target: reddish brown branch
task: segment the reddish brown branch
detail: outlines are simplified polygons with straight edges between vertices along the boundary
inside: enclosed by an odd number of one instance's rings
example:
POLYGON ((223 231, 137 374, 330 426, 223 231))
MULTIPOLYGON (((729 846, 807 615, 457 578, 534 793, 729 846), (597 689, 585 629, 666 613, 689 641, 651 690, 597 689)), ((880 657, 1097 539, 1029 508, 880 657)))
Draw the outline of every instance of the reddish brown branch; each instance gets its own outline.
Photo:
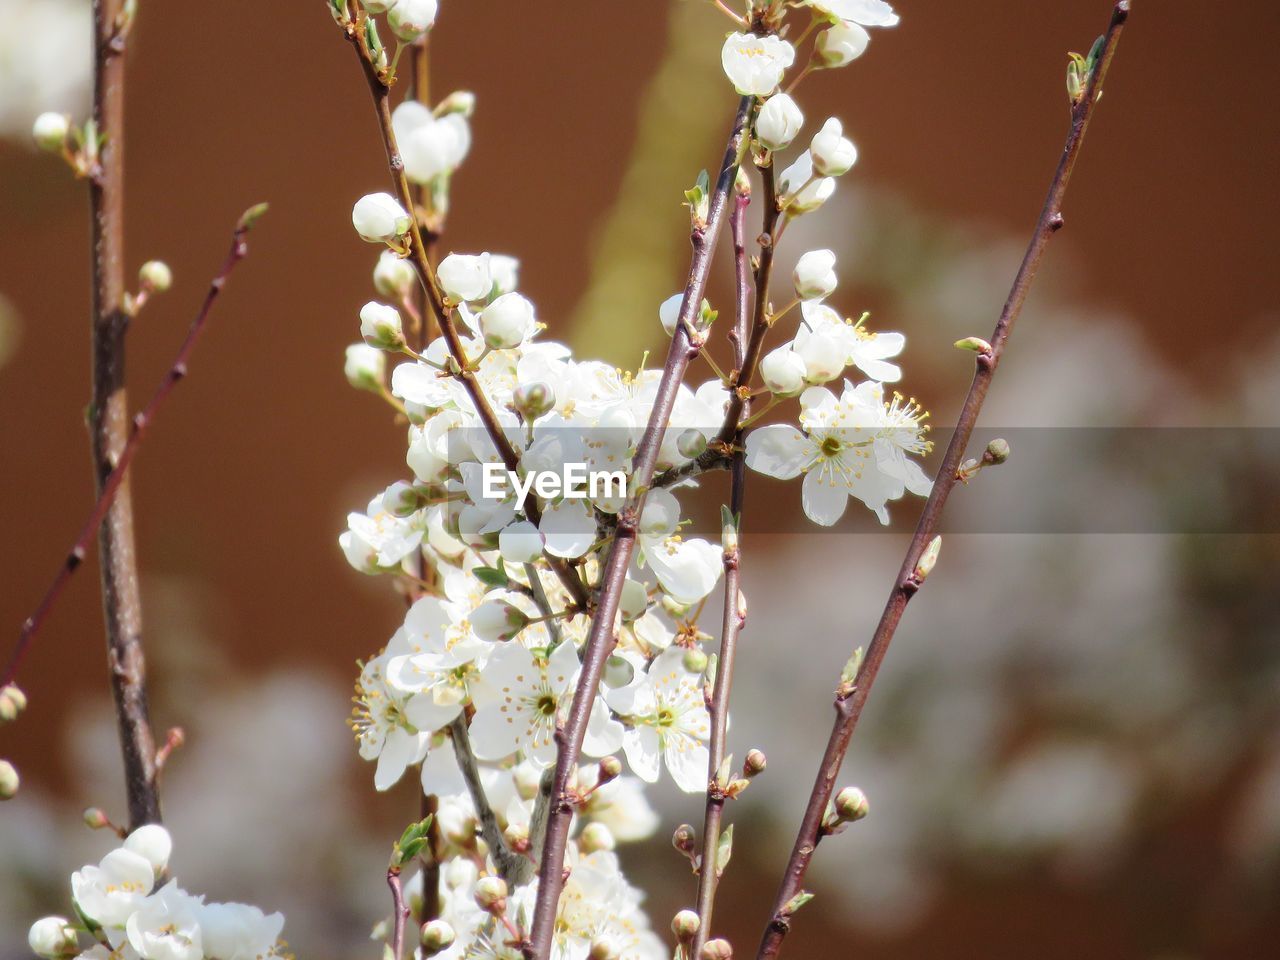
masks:
MULTIPOLYGON (((484 427, 508 470, 517 471, 519 458, 478 381, 455 324, 453 310, 448 304, 431 261, 428 246, 417 217, 411 218, 409 255, 453 362, 452 374, 461 381, 484 427)), ((357 53, 374 103, 380 133, 399 203, 407 211, 415 211, 415 198, 405 172, 393 129, 388 79, 379 69, 365 42, 365 12, 357 9, 357 16, 346 29, 346 35, 357 53)), ((545 559, 569 592, 575 604, 584 612, 590 605, 588 590, 578 574, 563 558, 544 552, 545 559)), ((531 498, 523 506, 528 519, 536 525, 540 523, 540 509, 531 498)))
POLYGON ((752 105, 752 97, 741 99, 704 225, 696 226, 691 235, 693 255, 680 313, 644 434, 637 445, 632 468, 632 497, 621 511, 602 575, 600 592, 585 647, 582 669, 567 719, 556 731, 557 759, 551 804, 539 870, 539 885, 526 957, 532 960, 548 960, 557 906, 564 883, 563 864, 574 803, 568 788, 579 757, 590 710, 598 690, 602 669, 616 642, 614 627, 622 588, 633 551, 644 493, 653 479, 661 443, 680 386, 691 362, 702 348, 701 335, 694 335, 694 318, 699 314, 706 281, 728 198, 735 181, 752 105))
MULTIPOLYGON (((724 783, 717 783, 717 774, 725 758, 728 716, 738 636, 745 623, 745 611, 740 601, 740 552, 735 529, 732 542, 725 544, 723 556, 724 576, 724 596, 721 639, 710 708, 711 726, 709 745, 708 779, 696 900, 696 909, 701 921, 689 955, 696 958, 710 935, 715 897, 718 884, 718 851, 725 800, 724 783)), ((750 192, 741 190, 736 193, 730 225, 734 249, 735 285, 735 318, 729 337, 733 347, 735 368, 740 369, 744 359, 751 315, 751 274, 747 256, 745 214, 750 201, 750 192)), ((730 487, 730 508, 736 523, 740 521, 745 489, 745 465, 743 451, 736 451, 733 457, 730 487)))
POLYGON ((1115 7, 1094 68, 1081 98, 1073 105, 1070 132, 1039 219, 990 342, 991 352, 978 355, 975 374, 950 442, 883 613, 854 681, 839 688, 834 704, 835 719, 813 789, 758 952, 758 960, 776 957, 792 922, 786 906, 798 892, 822 834, 822 822, 853 733, 879 669, 907 605, 921 585, 915 567, 935 535, 946 501, 957 481, 957 473, 1006 343, 1020 314, 1050 239, 1063 225, 1061 206, 1104 80, 1130 8, 1129 0, 1122 0, 1115 7))
POLYGON ((393 905, 393 933, 390 947, 392 960, 401 960, 403 955, 404 933, 409 910, 404 901, 400 867, 394 866, 388 868, 386 876, 387 883, 392 895, 393 905))
MULTIPOLYGON (((97 499, 64 563, 46 591, 35 611, 24 623, 14 650, 6 667, 0 686, 11 682, 15 677, 27 650, 35 638, 70 578, 79 567, 93 538, 127 490, 127 472, 160 408, 187 372, 189 360, 210 316, 212 307, 235 266, 247 253, 246 237, 255 219, 266 207, 261 205, 246 213, 236 228, 226 260, 213 280, 203 302, 175 359, 144 410, 133 418, 128 434, 114 460, 115 466, 101 480, 97 499)), ((156 751, 152 748, 148 754, 153 767, 156 751)), ((103 526, 103 538, 107 536, 107 528, 103 526)))

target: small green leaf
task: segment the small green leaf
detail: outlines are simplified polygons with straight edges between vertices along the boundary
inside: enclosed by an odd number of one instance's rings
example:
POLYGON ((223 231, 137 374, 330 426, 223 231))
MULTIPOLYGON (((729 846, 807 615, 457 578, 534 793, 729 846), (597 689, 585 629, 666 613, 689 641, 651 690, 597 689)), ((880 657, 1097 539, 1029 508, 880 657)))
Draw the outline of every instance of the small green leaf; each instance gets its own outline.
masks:
POLYGON ((493 567, 477 567, 472 569, 474 574, 482 583, 492 587, 505 587, 508 583, 508 577, 504 571, 493 567))
POLYGON ((781 913, 787 916, 791 916, 802 907, 815 898, 815 895, 806 891, 800 891, 787 902, 782 909, 781 913))
POLYGON ((259 219, 266 214, 269 208, 269 204, 264 202, 253 205, 242 214, 237 226, 237 231, 248 231, 255 225, 259 219))
POLYGON ((730 824, 720 835, 717 846, 716 863, 716 878, 722 876, 730 861, 732 854, 734 825, 730 824))

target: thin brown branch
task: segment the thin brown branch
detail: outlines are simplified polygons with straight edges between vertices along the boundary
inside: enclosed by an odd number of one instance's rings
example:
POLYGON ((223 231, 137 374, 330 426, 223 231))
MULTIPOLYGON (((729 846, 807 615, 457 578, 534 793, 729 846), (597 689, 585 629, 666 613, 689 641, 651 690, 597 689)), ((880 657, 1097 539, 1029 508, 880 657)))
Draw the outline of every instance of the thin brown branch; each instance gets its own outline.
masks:
MULTIPOLYGON (((210 316, 213 305, 235 266, 248 253, 247 234, 264 206, 255 208, 244 216, 236 228, 228 255, 212 282, 175 359, 143 411, 134 416, 128 435, 114 460, 115 465, 101 480, 97 499, 73 546, 34 612, 24 623, 3 676, 2 686, 14 680, 24 657, 69 580, 82 563, 89 545, 127 488, 127 472, 160 408, 187 373, 190 358, 210 316)), ((149 755, 154 758, 156 752, 153 748, 149 755)))
MULTIPOLYGON (((414 267, 453 362, 451 374, 461 381, 484 427, 508 470, 517 471, 519 458, 478 381, 454 321, 454 311, 448 304, 431 261, 427 243, 417 217, 411 218, 409 259, 414 267)), ((365 41, 365 12, 358 9, 356 17, 346 28, 346 35, 357 53, 374 103, 380 133, 398 201, 407 212, 415 209, 413 192, 406 175, 393 130, 389 83, 372 56, 365 41)), ((586 587, 576 571, 562 558, 545 552, 546 561, 562 582, 579 608, 584 611, 589 608, 590 598, 586 587)), ((532 499, 527 499, 524 508, 529 520, 536 525, 541 521, 540 509, 532 499)))
POLYGON ((393 932, 391 946, 391 955, 394 960, 401 960, 403 955, 404 933, 409 910, 404 900, 400 867, 394 865, 388 868, 386 876, 387 883, 392 895, 393 905, 393 932))
POLYGON ((514 852, 508 847, 481 780, 476 758, 470 744, 466 713, 459 715, 448 728, 454 744, 455 754, 475 810, 481 833, 501 877, 513 888, 529 880, 533 875, 532 861, 514 852))
POLYGON ((1049 241, 1063 225, 1061 205, 1074 170, 1094 108, 1130 8, 1129 0, 1116 3, 1095 67, 1080 99, 1074 104, 1067 142, 1027 249, 990 342, 991 352, 978 354, 975 374, 951 439, 884 610, 855 679, 839 688, 834 702, 835 719, 813 789, 758 952, 758 960, 776 958, 792 921, 786 906, 801 889, 807 869, 822 835, 822 822, 853 733, 879 669, 909 601, 922 584, 916 568, 925 549, 934 538, 944 506, 957 481, 957 472, 1010 334, 1022 310, 1049 241))
POLYGON ((644 494, 654 477, 659 449, 680 386, 690 365, 702 348, 701 334, 694 334, 694 318, 698 315, 713 254, 730 193, 735 181, 753 102, 748 96, 740 102, 704 225, 695 226, 691 236, 693 255, 679 316, 646 428, 637 446, 632 467, 632 495, 620 513, 603 571, 599 596, 586 643, 582 669, 566 721, 556 730, 557 758, 551 806, 540 864, 538 889, 529 944, 523 949, 528 960, 548 960, 557 906, 564 883, 563 864, 574 803, 568 787, 581 751, 588 716, 599 686, 602 669, 616 642, 614 628, 621 592, 632 555, 644 494))
MULTIPOLYGON (((104 139, 97 166, 90 178, 93 246, 92 385, 89 427, 96 488, 100 496, 125 447, 128 434, 128 406, 125 388, 125 336, 129 320, 124 308, 124 213, 125 25, 123 0, 94 0, 94 118, 97 131, 104 139)), ((145 661, 141 637, 141 610, 131 496, 126 484, 108 511, 99 542, 102 592, 109 672, 124 763, 130 829, 161 820, 154 741, 149 719, 145 683, 145 661)))
MULTIPOLYGON (((709 741, 708 782, 702 836, 702 850, 697 883, 696 909, 701 921, 690 951, 691 957, 698 957, 711 932, 714 902, 718 883, 718 850, 725 800, 725 784, 717 781, 717 774, 725 758, 727 726, 738 636, 745 623, 745 611, 740 599, 740 550, 736 529, 731 542, 724 544, 724 594, 721 639, 710 708, 711 726, 709 741)), ((729 338, 733 346, 735 367, 740 368, 744 361, 751 314, 751 274, 747 256, 745 214, 750 201, 750 191, 738 190, 730 223, 734 250, 735 284, 735 320, 729 338)), ((736 523, 740 520, 745 490, 744 452, 738 451, 733 456, 730 489, 730 508, 736 523)))

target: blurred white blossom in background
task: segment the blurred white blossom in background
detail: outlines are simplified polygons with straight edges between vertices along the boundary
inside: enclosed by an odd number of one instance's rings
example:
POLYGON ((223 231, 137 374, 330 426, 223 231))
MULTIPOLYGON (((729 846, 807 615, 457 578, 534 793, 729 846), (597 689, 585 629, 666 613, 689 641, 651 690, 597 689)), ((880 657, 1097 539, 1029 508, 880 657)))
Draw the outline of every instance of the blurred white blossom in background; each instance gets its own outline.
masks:
POLYGON ((0 136, 29 144, 33 120, 40 113, 51 111, 82 116, 88 110, 92 61, 92 33, 89 0, 22 0, 4 5, 4 29, 0 31, 0 136))

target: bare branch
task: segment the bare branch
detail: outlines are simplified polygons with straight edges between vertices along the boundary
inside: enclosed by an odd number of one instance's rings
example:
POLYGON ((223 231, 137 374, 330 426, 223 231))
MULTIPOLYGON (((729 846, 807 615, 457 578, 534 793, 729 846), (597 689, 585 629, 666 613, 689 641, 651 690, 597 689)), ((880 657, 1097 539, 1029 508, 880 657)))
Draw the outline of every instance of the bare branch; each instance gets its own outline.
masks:
POLYGON ((776 958, 792 921, 786 906, 800 890, 805 874, 822 835, 822 822, 853 733, 880 666, 907 605, 924 579, 917 573, 917 564, 936 533, 944 506, 957 481, 957 472, 1008 338, 1020 314, 1050 239, 1063 225, 1061 206, 1104 80, 1130 8, 1129 0, 1121 0, 1115 7, 1095 66, 1081 97, 1073 104, 1070 130, 1063 153, 1027 249, 990 342, 992 350, 978 354, 975 374, 950 442, 883 613, 855 679, 839 688, 834 704, 836 716, 819 771, 758 952, 758 960, 776 958))

